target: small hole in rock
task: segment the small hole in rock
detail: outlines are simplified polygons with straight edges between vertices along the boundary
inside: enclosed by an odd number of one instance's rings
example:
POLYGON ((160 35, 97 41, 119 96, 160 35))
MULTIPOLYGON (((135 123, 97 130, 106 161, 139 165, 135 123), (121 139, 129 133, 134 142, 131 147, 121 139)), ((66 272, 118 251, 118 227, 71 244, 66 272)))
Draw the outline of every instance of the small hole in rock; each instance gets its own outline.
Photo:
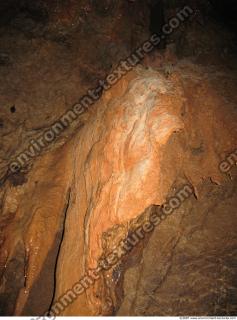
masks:
POLYGON ((11 113, 15 113, 16 111, 15 105, 14 107, 13 105, 10 109, 11 113))

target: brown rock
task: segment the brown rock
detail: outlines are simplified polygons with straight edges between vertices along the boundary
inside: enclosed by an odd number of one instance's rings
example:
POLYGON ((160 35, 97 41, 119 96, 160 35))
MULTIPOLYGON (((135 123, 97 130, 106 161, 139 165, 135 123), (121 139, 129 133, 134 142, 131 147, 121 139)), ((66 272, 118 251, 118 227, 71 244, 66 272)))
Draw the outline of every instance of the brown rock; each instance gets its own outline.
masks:
MULTIPOLYGON (((3 227, 3 244, 1 248, 1 281, 0 292, 5 300, 7 295, 12 297, 11 306, 4 306, 2 314, 31 315, 41 315, 59 302, 64 294, 73 288, 89 269, 96 267, 108 244, 102 242, 108 232, 118 230, 119 236, 113 238, 113 246, 117 245, 122 236, 127 236, 130 231, 131 224, 153 205, 160 206, 165 203, 168 195, 172 195, 176 183, 182 180, 193 186, 197 199, 202 197, 202 181, 210 179, 219 184, 224 180, 223 175, 219 170, 219 163, 222 155, 233 150, 235 146, 234 123, 233 113, 226 114, 223 104, 223 98, 211 85, 207 78, 191 64, 182 64, 168 77, 154 71, 138 68, 119 81, 112 89, 105 93, 97 104, 86 125, 65 145, 60 150, 49 153, 37 161, 24 184, 17 185, 6 185, 1 216, 6 217, 3 227), (7 271, 14 260, 19 261, 11 279, 7 271), (16 289, 12 289, 12 282, 17 282, 16 289), (17 278, 20 272, 21 278, 17 278)), ((183 214, 178 214, 170 217, 162 227, 162 234, 149 242, 146 268, 140 280, 151 283, 148 291, 158 290, 172 262, 173 251, 187 230, 183 233, 181 223, 183 214), (148 270, 156 261, 152 260, 155 251, 158 258, 154 279, 147 278, 148 270)), ((108 288, 104 271, 99 280, 84 293, 61 309, 61 315, 81 315, 110 314, 118 307, 112 287, 108 288)), ((180 310, 174 306, 176 297, 172 298, 174 305, 173 310, 167 302, 162 309, 148 309, 152 301, 147 298, 142 304, 149 314, 168 314, 180 310)), ((130 309, 132 314, 139 313, 136 308, 140 300, 134 296, 134 305, 130 309)), ((178 277, 181 264, 177 264, 172 271, 173 277, 178 277)), ((138 280, 125 277, 125 300, 128 292, 126 279, 134 283, 138 280)), ((194 255, 186 245, 179 247, 188 249, 186 261, 194 255)), ((164 300, 167 294, 159 291, 156 299, 164 300)), ((119 279, 119 267, 113 274, 114 279, 119 279)), ((122 305, 120 312, 129 313, 128 308, 122 305)), ((210 229, 207 239, 212 238, 214 230, 210 229)), ((188 230, 190 223, 188 219, 184 224, 188 230)), ((131 277, 137 277, 138 266, 131 277)), ((200 287, 204 295, 208 288, 200 287)), ((137 295, 144 288, 139 285, 137 295)), ((186 298, 186 293, 180 290, 182 296, 186 298)), ((213 255, 218 258, 218 250, 213 255)), ((185 259, 181 256, 177 255, 177 259, 185 259)), ((194 219, 199 219, 197 212, 194 219)), ((219 228, 218 232, 226 233, 219 228)), ((221 220, 216 222, 221 226, 221 220)))

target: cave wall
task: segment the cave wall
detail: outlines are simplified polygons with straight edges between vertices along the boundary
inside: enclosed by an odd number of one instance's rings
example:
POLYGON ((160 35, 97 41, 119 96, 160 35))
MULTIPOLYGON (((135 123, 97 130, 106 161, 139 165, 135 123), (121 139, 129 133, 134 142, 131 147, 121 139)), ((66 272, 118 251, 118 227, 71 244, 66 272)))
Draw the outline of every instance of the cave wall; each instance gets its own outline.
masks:
MULTIPOLYGON (((157 300, 165 299, 167 291, 159 291, 159 284, 162 279, 158 277, 159 269, 164 277, 167 269, 172 268, 173 276, 178 277, 172 288, 185 299, 190 292, 182 291, 180 284, 182 275, 179 271, 180 261, 173 265, 170 258, 176 247, 178 260, 193 261, 195 252, 184 246, 186 237, 207 218, 207 228, 213 225, 214 213, 207 214, 217 203, 221 187, 217 187, 217 196, 205 203, 205 180, 220 185, 226 180, 219 168, 220 161, 235 147, 235 133, 234 111, 231 104, 226 114, 223 97, 214 87, 215 81, 209 79, 208 70, 205 77, 193 65, 181 63, 171 76, 140 67, 130 73, 102 97, 88 117, 87 124, 77 132, 73 138, 58 151, 51 152, 37 160, 32 170, 21 183, 8 182, 3 190, 1 221, 1 288, 2 314, 28 315, 42 315, 56 304, 67 291, 72 289, 88 270, 96 268, 98 261, 124 238, 128 235, 134 222, 152 205, 161 206, 177 187, 187 182, 194 189, 191 204, 169 219, 154 234, 143 254, 149 265, 153 250, 157 251, 156 257, 161 259, 151 276, 157 279, 156 287, 146 289, 153 294, 157 288, 157 300), (43 294, 47 282, 47 295, 43 294), (106 233, 111 233, 110 237, 105 237, 106 233), (161 240, 168 244, 161 245, 161 240)), ((130 293, 126 287, 131 276, 137 283, 137 295, 129 312, 122 302, 122 296, 117 296, 114 282, 115 266, 109 271, 104 270, 96 283, 60 311, 64 315, 79 315, 112 314, 121 307, 120 312, 128 313, 157 312, 164 314, 180 312, 178 308, 172 308, 165 304, 160 310, 150 305, 149 295, 143 300, 143 287, 140 282, 150 283, 146 267, 138 280, 136 270, 125 274, 125 302, 130 293), (139 298, 143 301, 143 311, 136 311, 139 298)), ((228 219, 220 220, 221 210, 217 210, 216 228, 205 231, 208 238, 218 231, 218 239, 210 241, 210 248, 203 252, 201 262, 213 257, 217 260, 234 250, 236 235, 233 229, 234 215, 223 202, 228 219), (225 240, 226 230, 232 235, 225 240)), ((197 308, 205 313, 213 310, 200 306, 203 300, 199 300, 197 304, 187 303, 191 313, 197 313, 197 308)), ((196 231, 192 249, 198 241, 197 248, 202 249, 207 240, 196 231)), ((209 288, 195 286, 195 290, 203 289, 203 295, 208 294, 209 288)), ((230 279, 224 283, 225 290, 229 289, 230 279)), ((216 269, 218 282, 222 274, 216 269)), ((230 256, 230 269, 234 258, 230 256)), ((191 282, 196 279, 191 273, 191 282)), ((178 296, 173 296, 174 305, 178 296)), ((234 191, 230 188, 230 198, 234 191)), ((194 263, 193 272, 197 269, 194 263)), ((135 267, 142 268, 143 264, 135 267)))
POLYGON ((205 181, 200 188, 200 196, 198 200, 193 197, 186 202, 170 216, 156 228, 142 254, 141 263, 132 266, 122 271, 125 273, 123 283, 124 290, 122 303, 115 315, 122 316, 157 316, 185 316, 191 314, 198 316, 235 316, 237 310, 236 303, 237 288, 236 283, 236 215, 235 211, 236 203, 236 176, 234 182, 227 182, 220 186, 214 185, 209 181, 205 181))
MULTIPOLYGON (((18 173, 9 176, 8 164, 41 130, 45 130, 87 90, 110 71, 120 59, 125 57, 140 43, 148 37, 150 9, 157 2, 119 1, 68 1, 64 3, 41 1, 36 4, 26 1, 16 3, 12 1, 0 6, 7 14, 1 25, 0 32, 2 47, 0 54, 1 92, 0 130, 1 134, 0 167, 1 184, 0 195, 0 315, 37 315, 58 311, 63 315, 234 315, 236 291, 236 213, 235 175, 231 170, 224 174, 220 169, 220 162, 236 149, 236 80, 232 55, 233 36, 221 28, 212 21, 206 21, 202 12, 209 12, 210 8, 221 10, 220 3, 204 5, 203 1, 189 1, 195 9, 195 19, 190 19, 166 44, 165 57, 156 53, 124 77, 110 90, 104 93, 96 105, 83 115, 53 146, 18 173), (65 308, 61 305, 55 309, 55 304, 90 270, 94 269, 124 239, 128 239, 133 230, 148 221, 151 213, 159 213, 162 206, 185 183, 192 187, 192 196, 179 208, 132 250, 110 268, 102 267, 98 279, 65 308), (176 48, 167 62, 171 45, 176 48), (200 6, 205 6, 201 13, 200 6)), ((165 12, 159 18, 166 20, 185 2, 164 2, 165 12)), ((234 166, 235 154, 231 161, 234 166)))
MULTIPOLYGON (((125 1, 69 1, 63 2, 53 1, 12 1, 0 4, 0 11, 7 21, 0 26, 0 39, 1 43, 0 58, 0 131, 1 137, 0 160, 0 183, 4 182, 8 173, 9 163, 21 152, 26 148, 31 139, 36 139, 42 131, 47 129, 56 121, 83 96, 88 89, 98 86, 99 80, 103 80, 112 69, 144 40, 149 36, 149 9, 146 3, 129 2, 125 1)), ((76 123, 63 133, 54 145, 63 144, 80 124, 76 123)), ((25 171, 30 169, 27 165, 25 171)))

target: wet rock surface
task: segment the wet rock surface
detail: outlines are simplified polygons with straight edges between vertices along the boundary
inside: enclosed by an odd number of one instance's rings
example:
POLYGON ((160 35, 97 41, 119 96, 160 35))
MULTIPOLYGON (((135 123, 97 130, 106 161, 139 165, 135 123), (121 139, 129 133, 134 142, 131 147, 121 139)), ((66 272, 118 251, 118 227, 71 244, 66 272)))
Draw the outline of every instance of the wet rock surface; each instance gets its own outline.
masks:
MULTIPOLYGON (((222 184, 225 179, 219 168, 219 164, 223 157, 235 148, 235 111, 228 105, 228 115, 223 112, 223 97, 210 83, 207 70, 205 77, 195 65, 183 62, 168 78, 165 73, 139 67, 124 78, 109 91, 104 94, 89 117, 86 125, 65 146, 38 159, 33 168, 22 183, 8 182, 4 190, 2 202, 2 242, 1 257, 3 298, 10 293, 13 279, 8 279, 6 271, 11 263, 19 254, 15 251, 19 244, 24 248, 20 256, 20 268, 24 270, 24 286, 21 279, 14 278, 20 289, 16 295, 14 312, 5 305, 3 313, 34 315, 44 312, 79 281, 87 270, 95 268, 100 258, 111 245, 116 246, 120 240, 128 235, 134 221, 152 205, 161 206, 172 192, 174 185, 186 182, 193 186, 195 198, 191 200, 192 211, 189 205, 166 220, 151 237, 143 254, 143 262, 125 274, 125 300, 115 294, 116 286, 105 287, 111 277, 112 284, 119 281, 126 268, 120 263, 115 266, 83 294, 60 313, 66 315, 110 314, 119 309, 118 313, 145 314, 185 313, 192 304, 194 314, 200 308, 200 313, 213 312, 206 304, 202 308, 202 297, 195 306, 194 301, 199 289, 211 299, 209 289, 196 286, 195 279, 199 279, 198 266, 203 263, 203 268, 216 268, 216 287, 221 279, 216 262, 228 255, 231 264, 235 264, 234 257, 231 253, 235 246, 234 212, 228 209, 234 205, 224 200, 226 190, 222 195, 221 186, 213 188, 212 183, 222 184), (158 309, 150 302, 156 299, 162 302, 171 290, 178 293, 169 297, 175 307, 163 303, 163 309, 158 309), (136 280, 136 296, 129 308, 126 296, 134 295, 126 290, 126 284, 136 280), (179 293, 184 300, 195 289, 192 299, 187 301, 181 312, 176 303, 179 293), (180 285, 186 275, 190 281, 190 292, 180 285), (44 285, 48 282, 48 298, 40 299, 44 285), (154 272, 149 271, 154 253, 158 260, 154 272), (210 191, 205 192, 206 181, 211 179, 210 191), (107 232, 112 232, 112 237, 103 238, 107 232), (222 205, 227 216, 223 221, 222 205), (227 229, 231 240, 225 236, 227 229), (164 282, 164 291, 159 285, 164 282), (177 279, 177 290, 173 278, 177 279), (211 211, 216 206, 217 213, 211 211), (212 239, 205 250, 209 238, 212 239), (194 238, 188 242, 187 237, 194 238)), ((228 291, 231 277, 223 281, 224 290, 228 291)), ((233 197, 233 186, 228 197, 233 197)), ((215 313, 224 309, 220 305, 215 313)))
MULTIPOLYGON (((51 311, 61 315, 157 315, 161 316, 212 315, 236 315, 236 251, 237 245, 236 222, 236 110, 237 97, 236 92, 237 78, 233 35, 218 27, 214 21, 206 22, 194 1, 189 2, 194 6, 196 19, 191 19, 167 40, 166 47, 154 52, 109 90, 104 92, 96 104, 68 128, 61 137, 19 172, 9 173, 8 166, 18 153, 28 146, 30 140, 45 130, 101 79, 147 37, 149 32, 149 7, 154 5, 152 0, 143 5, 137 1, 68 1, 64 3, 39 1, 37 5, 24 0, 18 4, 13 0, 0 7, 8 13, 0 27, 1 48, 0 53, 0 136, 0 315, 39 316, 51 311), (147 232, 137 244, 109 268, 101 268, 97 279, 91 283, 75 297, 70 294, 76 283, 104 261, 123 240, 128 241, 134 232, 146 224, 154 213, 160 215, 166 203, 186 184, 193 190, 188 198, 152 231, 147 232), (220 167, 223 160, 228 162, 220 167)), ((173 15, 176 9, 166 3, 163 19, 173 15)))

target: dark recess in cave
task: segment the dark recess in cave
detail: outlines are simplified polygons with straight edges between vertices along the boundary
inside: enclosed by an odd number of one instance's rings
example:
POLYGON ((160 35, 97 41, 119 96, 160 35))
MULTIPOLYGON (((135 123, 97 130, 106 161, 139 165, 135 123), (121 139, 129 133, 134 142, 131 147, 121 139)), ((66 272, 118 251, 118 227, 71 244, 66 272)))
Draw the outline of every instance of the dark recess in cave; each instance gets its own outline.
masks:
MULTIPOLYGON (((163 0, 159 0, 150 4, 150 27, 149 27, 151 34, 157 33, 155 34, 161 35, 162 31, 162 26, 163 26, 165 22, 165 18, 164 5, 163 0)), ((160 44, 159 43, 158 48, 162 49, 165 48, 165 40, 162 40, 160 44)))

